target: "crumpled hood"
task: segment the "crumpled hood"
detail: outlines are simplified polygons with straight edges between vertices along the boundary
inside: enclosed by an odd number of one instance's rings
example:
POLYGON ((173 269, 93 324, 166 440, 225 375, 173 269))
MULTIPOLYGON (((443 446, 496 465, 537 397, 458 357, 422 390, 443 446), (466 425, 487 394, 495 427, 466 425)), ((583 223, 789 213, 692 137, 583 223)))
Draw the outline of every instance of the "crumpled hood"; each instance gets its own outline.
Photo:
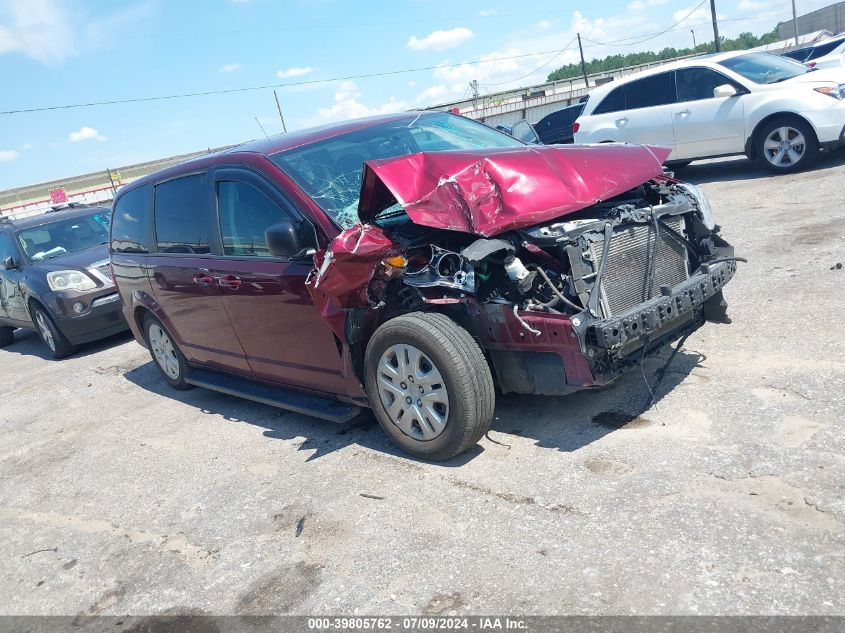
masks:
POLYGON ((469 151, 424 152, 387 159, 365 161, 358 215, 363 223, 372 223, 379 212, 398 202, 413 222, 422 225, 471 233, 489 237, 514 229, 524 228, 580 210, 620 194, 662 174, 662 164, 672 151, 668 147, 636 145, 603 144, 560 147, 547 146, 469 151))

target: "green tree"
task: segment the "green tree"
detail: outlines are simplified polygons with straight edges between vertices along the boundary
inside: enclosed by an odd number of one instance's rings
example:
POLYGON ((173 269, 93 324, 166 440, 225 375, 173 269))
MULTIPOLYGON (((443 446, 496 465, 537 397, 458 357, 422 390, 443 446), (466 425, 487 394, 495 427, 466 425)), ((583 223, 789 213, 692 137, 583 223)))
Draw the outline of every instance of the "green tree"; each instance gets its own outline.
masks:
MULTIPOLYGON (((666 47, 657 52, 649 51, 610 55, 600 59, 594 59, 586 63, 587 73, 591 74, 608 72, 631 66, 635 66, 657 61, 661 61, 694 54, 711 53, 715 51, 715 45, 711 42, 696 45, 695 50, 691 47, 678 49, 671 47, 666 47)), ((745 32, 732 39, 721 37, 721 46, 723 51, 744 50, 775 42, 779 40, 777 29, 773 30, 759 37, 749 32, 745 32)), ((581 77, 582 73, 580 64, 571 63, 560 67, 549 74, 547 80, 552 81, 564 80, 581 77)))

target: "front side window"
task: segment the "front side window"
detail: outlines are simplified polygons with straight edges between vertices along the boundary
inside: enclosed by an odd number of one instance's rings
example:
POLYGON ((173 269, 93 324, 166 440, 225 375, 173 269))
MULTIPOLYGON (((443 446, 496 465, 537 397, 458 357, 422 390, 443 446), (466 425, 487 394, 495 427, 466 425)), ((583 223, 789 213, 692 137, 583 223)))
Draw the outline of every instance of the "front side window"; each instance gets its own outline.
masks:
POLYGON ((717 62, 721 65, 737 73, 755 83, 762 84, 769 84, 781 82, 804 74, 812 70, 795 61, 784 57, 776 56, 768 53, 756 52, 733 57, 717 62))
POLYGON ((265 232, 271 226, 289 217, 285 212, 260 190, 246 182, 228 181, 219 181, 217 185, 218 211, 224 254, 229 256, 272 257, 266 242, 265 232))
POLYGON ((358 222, 357 212, 364 161, 389 158, 421 152, 456 150, 480 150, 498 148, 521 148, 526 146, 517 140, 478 122, 447 113, 427 113, 350 132, 295 148, 270 156, 270 160, 286 173, 325 213, 344 229, 358 222))
POLYGON ((203 205, 205 176, 198 174, 175 179, 156 185, 154 208, 157 248, 159 253, 206 254, 210 253, 210 243, 203 205))
POLYGON ((59 256, 67 253, 79 251, 108 243, 110 216, 108 212, 99 212, 91 214, 47 223, 21 230, 18 234, 18 240, 27 257, 32 261, 36 262, 59 256))
POLYGON ((736 84, 724 75, 709 68, 701 67, 697 68, 684 68, 676 71, 676 77, 678 101, 683 102, 714 98, 714 89, 719 86, 729 84, 736 88, 736 84))
POLYGON ((111 247, 114 252, 125 252, 146 253, 150 252, 152 244, 152 235, 149 187, 143 186, 126 193, 120 197, 115 205, 112 217, 111 240, 111 247))
POLYGON ((0 232, 0 265, 6 258, 11 257, 15 258, 16 254, 13 241, 8 233, 0 232))
POLYGON ((669 72, 655 75, 631 82, 627 86, 625 110, 664 105, 675 103, 676 99, 674 81, 674 73, 669 72))
POLYGON ((610 92, 591 114, 602 114, 620 111, 625 109, 624 93, 626 86, 619 86, 610 92))

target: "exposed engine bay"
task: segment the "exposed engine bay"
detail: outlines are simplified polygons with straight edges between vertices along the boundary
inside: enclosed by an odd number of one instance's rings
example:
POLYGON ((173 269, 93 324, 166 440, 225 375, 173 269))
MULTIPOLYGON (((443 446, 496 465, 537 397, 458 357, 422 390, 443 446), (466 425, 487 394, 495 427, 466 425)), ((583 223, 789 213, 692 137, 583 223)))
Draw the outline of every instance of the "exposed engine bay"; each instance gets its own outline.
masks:
MULTIPOLYGON (((387 206, 368 224, 350 228, 346 240, 353 243, 358 262, 370 264, 365 292, 344 299, 344 309, 353 311, 349 319, 334 310, 334 328, 353 346, 369 329, 394 316, 417 310, 443 310, 476 336, 494 366, 503 392, 559 394, 612 381, 626 366, 640 361, 644 355, 699 327, 706 318, 716 321, 727 319, 721 290, 737 270, 732 247, 720 237, 705 196, 695 187, 660 175, 628 191, 550 221, 482 237, 458 230, 425 226, 410 221, 401 203, 387 206)), ((320 307, 319 291, 331 293, 331 268, 341 254, 329 252, 311 281, 320 307)), ((323 314, 332 325, 331 309, 323 314)))

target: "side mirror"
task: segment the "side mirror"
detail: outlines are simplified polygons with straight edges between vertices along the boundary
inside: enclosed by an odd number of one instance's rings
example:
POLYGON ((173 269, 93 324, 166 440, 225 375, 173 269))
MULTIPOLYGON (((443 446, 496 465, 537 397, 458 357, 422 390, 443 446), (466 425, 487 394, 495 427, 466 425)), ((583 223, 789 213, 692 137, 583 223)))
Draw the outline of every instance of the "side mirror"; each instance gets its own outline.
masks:
POLYGON ((296 222, 287 218, 265 229, 265 237, 269 252, 274 257, 291 259, 310 255, 316 252, 317 244, 316 234, 313 227, 307 222, 296 222))
POLYGON ((515 138, 523 142, 530 144, 540 144, 540 139, 534 128, 527 120, 523 119, 514 124, 512 127, 511 135, 515 138))
POLYGON ((722 84, 713 89, 713 94, 714 98, 725 98, 729 97, 736 96, 738 93, 735 87, 730 84, 722 84))
POLYGON ((9 256, 4 259, 2 263, 4 269, 9 270, 15 270, 19 268, 12 256, 9 256))

